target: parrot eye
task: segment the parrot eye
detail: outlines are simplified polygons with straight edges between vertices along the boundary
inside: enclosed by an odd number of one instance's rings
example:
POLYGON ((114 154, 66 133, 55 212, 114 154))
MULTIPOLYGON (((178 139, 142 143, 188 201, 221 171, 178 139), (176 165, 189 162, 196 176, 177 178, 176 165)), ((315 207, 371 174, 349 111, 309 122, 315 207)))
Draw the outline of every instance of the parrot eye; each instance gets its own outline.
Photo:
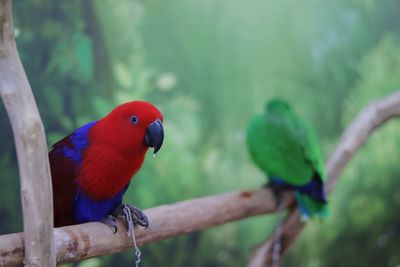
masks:
POLYGON ((131 123, 133 124, 137 124, 138 123, 138 119, 137 116, 133 115, 130 119, 131 123))

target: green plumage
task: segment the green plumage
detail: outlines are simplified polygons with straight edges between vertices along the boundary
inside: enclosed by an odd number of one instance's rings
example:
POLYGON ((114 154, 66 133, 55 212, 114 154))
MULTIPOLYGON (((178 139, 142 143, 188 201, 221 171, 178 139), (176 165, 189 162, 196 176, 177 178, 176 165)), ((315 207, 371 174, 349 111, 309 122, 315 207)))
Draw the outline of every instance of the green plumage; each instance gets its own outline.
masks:
POLYGON ((326 203, 324 195, 322 183, 327 180, 324 168, 324 163, 319 143, 315 133, 309 125, 295 114, 287 103, 281 100, 273 100, 267 104, 265 113, 253 117, 250 121, 247 130, 247 142, 249 151, 257 166, 261 168, 269 177, 273 177, 279 179, 292 188, 297 189, 297 199, 302 208, 303 214, 310 217, 326 215, 326 203), (309 185, 310 183, 314 184, 305 192, 304 186, 309 185), (320 195, 324 197, 314 197, 320 195))

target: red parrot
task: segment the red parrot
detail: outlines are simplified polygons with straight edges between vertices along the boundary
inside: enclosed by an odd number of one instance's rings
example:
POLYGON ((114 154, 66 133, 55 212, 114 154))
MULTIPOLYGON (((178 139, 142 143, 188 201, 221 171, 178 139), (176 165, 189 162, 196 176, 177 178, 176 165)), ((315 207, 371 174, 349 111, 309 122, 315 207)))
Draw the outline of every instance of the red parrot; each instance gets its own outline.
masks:
POLYGON ((54 144, 49 154, 53 188, 54 214, 54 222, 56 227, 95 221, 101 221, 113 227, 116 232, 116 224, 115 217, 121 215, 124 207, 129 207, 134 218, 134 223, 147 227, 149 221, 142 211, 133 206, 122 204, 122 198, 132 178, 141 168, 146 153, 149 147, 154 148, 154 155, 161 147, 163 142, 164 134, 162 122, 163 118, 162 114, 153 104, 143 101, 133 101, 118 106, 102 119, 91 122, 77 129, 69 135, 54 144))

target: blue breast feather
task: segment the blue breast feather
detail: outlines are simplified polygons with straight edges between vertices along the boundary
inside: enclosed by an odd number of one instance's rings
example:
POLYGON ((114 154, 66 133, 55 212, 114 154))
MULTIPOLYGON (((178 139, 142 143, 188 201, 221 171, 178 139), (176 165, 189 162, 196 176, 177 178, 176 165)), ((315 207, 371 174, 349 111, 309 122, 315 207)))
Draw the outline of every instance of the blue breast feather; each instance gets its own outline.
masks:
POLYGON ((270 177, 271 181, 272 182, 278 185, 282 185, 288 188, 293 189, 304 194, 305 194, 318 201, 325 203, 327 202, 324 191, 323 185, 321 180, 317 178, 313 178, 310 182, 304 185, 298 186, 292 185, 287 183, 283 180, 277 177, 270 177))
POLYGON ((127 187, 126 187, 118 193, 118 194, 111 198, 106 200, 98 201, 93 200, 88 196, 79 190, 76 194, 73 207, 74 211, 74 216, 77 223, 83 223, 87 222, 100 221, 104 218, 119 206, 122 204, 122 198, 125 191, 127 187))

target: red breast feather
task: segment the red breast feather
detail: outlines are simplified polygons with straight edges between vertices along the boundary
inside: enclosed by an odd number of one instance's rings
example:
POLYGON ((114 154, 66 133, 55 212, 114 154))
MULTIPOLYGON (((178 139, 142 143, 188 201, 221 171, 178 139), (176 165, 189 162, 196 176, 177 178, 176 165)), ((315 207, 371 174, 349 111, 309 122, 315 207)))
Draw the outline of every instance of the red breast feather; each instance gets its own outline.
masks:
POLYGON ((79 185, 87 195, 96 200, 104 200, 112 197, 122 190, 127 185, 131 178, 140 168, 144 160, 146 148, 134 154, 121 154, 118 150, 100 145, 92 145, 85 151, 83 163, 81 170, 78 177, 79 185))

